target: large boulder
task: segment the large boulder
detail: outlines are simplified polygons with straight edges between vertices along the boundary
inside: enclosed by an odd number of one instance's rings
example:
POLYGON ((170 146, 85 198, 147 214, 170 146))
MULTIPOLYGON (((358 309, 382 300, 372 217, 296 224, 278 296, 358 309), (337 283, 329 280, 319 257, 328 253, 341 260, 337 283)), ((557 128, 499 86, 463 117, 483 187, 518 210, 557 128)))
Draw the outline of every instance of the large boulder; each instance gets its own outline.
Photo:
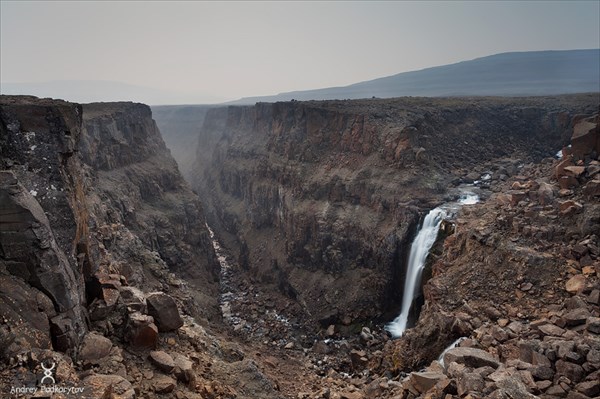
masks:
POLYGON ((138 312, 134 312, 129 314, 126 337, 127 341, 135 348, 150 348, 152 349, 156 347, 158 342, 158 329, 154 322, 153 316, 144 315, 138 312))
POLYGON ((164 332, 176 330, 183 325, 183 321, 179 313, 175 300, 167 294, 161 292, 150 294, 147 298, 147 310, 149 315, 153 317, 160 332, 164 332))
POLYGON ((581 120, 574 126, 571 141, 573 155, 578 158, 583 158, 591 153, 600 154, 600 137, 599 116, 597 114, 592 117, 581 120))
POLYGON ((107 338, 99 334, 90 331, 84 338, 79 351, 79 359, 85 362, 95 363, 109 355, 112 348, 112 342, 107 338))
POLYGON ((168 374, 172 372, 175 368, 175 363, 172 357, 167 353, 163 351, 151 351, 149 357, 150 360, 153 365, 163 372, 168 374))
POLYGON ((444 356, 444 364, 449 364, 453 362, 463 364, 468 367, 475 368, 489 366, 497 369, 500 364, 499 360, 489 353, 480 349, 464 347, 457 347, 449 350, 444 356))

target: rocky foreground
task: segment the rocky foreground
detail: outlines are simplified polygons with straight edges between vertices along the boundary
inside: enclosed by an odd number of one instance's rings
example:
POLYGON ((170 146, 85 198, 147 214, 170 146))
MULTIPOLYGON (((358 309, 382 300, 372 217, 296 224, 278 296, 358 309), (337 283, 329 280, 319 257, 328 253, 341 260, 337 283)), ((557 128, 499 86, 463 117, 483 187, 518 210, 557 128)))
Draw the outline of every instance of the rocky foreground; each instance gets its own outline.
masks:
MULTIPOLYGON (((200 184, 220 183, 204 194, 217 235, 207 229, 201 204, 178 172, 145 105, 127 103, 83 105, 24 97, 0 97, 0 397, 44 397, 63 398, 303 398, 307 399, 416 398, 592 398, 600 395, 600 133, 598 129, 598 95, 555 99, 529 99, 512 106, 509 100, 447 101, 441 109, 425 99, 410 100, 410 112, 398 107, 400 101, 335 102, 322 110, 313 103, 308 125, 301 115, 302 103, 275 106, 281 113, 270 116, 245 109, 209 111, 204 127, 217 151, 200 153, 198 165, 223 164, 222 175, 208 169, 200 184), (484 201, 461 209, 456 218, 446 221, 448 235, 441 235, 430 256, 422 310, 418 322, 398 340, 391 340, 382 325, 393 317, 369 320, 367 316, 382 316, 384 304, 357 300, 363 293, 341 291, 354 280, 371 290, 366 281, 388 269, 362 269, 337 252, 348 246, 344 235, 325 235, 342 230, 355 214, 345 202, 354 200, 370 214, 376 210, 393 215, 396 226, 374 223, 401 233, 377 255, 392 268, 396 243, 410 243, 410 230, 420 213, 452 197, 453 187, 478 181, 484 201), (333 313, 327 311, 331 297, 302 292, 301 276, 324 276, 318 288, 333 280, 344 303, 333 313), (380 183, 394 173, 424 201, 394 203, 394 192, 409 199, 411 192, 380 183), (274 155, 251 146, 243 150, 240 133, 250 133, 249 142, 268 144, 274 155), (335 208, 309 223, 304 217, 327 201, 335 208), (310 259, 308 270, 293 270, 301 263, 283 255, 273 264, 271 255, 291 254, 310 259), (302 174, 323 161, 331 166, 325 176, 302 174), (315 253, 332 257, 331 270, 322 270, 315 262, 315 253), (330 143, 334 148, 321 147, 336 130, 350 134, 330 143), (374 180, 354 173, 354 165, 370 168, 374 180), (404 129, 390 130, 397 115, 404 115, 404 129), (563 145, 562 159, 547 157, 558 144, 563 145), (53 363, 53 384, 49 384, 43 368, 53 363), (383 130, 390 140, 380 154, 378 148, 383 130), (309 128, 309 145, 303 144, 301 125, 309 128), (431 171, 433 180, 418 180, 419 171, 431 171), (345 223, 330 228, 323 223, 338 217, 345 223), (303 234, 284 224, 290 216, 303 234), (249 131, 246 123, 259 116, 253 127, 270 126, 249 131), (295 160, 292 146, 309 158, 295 160), (469 126, 468 140, 455 141, 469 126), (278 181, 284 191, 272 190, 272 179, 278 181), (274 223, 281 235, 270 241, 274 223), (485 118, 479 118, 475 108, 483 106, 485 118), (329 159, 312 151, 331 151, 329 159), (439 355, 461 337, 457 347, 439 355), (225 156, 247 159, 236 164, 225 156)), ((381 230, 370 230, 373 236, 359 247, 363 257, 381 230)), ((356 232, 375 222, 356 219, 356 232)), ((375 301, 395 297, 388 292, 375 301)))

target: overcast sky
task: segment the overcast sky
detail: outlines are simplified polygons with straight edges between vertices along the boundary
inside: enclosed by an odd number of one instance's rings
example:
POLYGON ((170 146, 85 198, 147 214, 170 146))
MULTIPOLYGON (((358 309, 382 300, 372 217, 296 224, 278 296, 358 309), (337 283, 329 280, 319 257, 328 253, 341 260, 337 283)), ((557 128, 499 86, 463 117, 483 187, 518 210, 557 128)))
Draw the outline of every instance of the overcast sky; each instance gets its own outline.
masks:
POLYGON ((557 49, 600 48, 600 1, 546 1, 387 2, 245 2, 167 2, 51 1, 33 2, 0 0, 0 82, 5 83, 69 80, 114 81, 166 91, 174 95, 172 102, 201 102, 343 85, 418 69, 461 61, 502 52, 557 49))

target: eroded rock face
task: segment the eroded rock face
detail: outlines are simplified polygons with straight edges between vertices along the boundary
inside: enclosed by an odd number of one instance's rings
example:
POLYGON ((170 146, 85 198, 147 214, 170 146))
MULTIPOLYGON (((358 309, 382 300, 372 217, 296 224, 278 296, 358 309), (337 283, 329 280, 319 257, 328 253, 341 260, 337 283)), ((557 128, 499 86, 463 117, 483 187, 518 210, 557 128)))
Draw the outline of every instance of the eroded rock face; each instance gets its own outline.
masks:
MULTIPOLYGON (((217 262, 209 239, 199 201, 181 177, 160 136, 147 106, 129 103, 80 105, 47 99, 17 96, 0 96, 0 360, 9 367, 0 369, 0 385, 37 386, 42 361, 58 362, 54 377, 61 383, 82 386, 89 397, 134 397, 135 393, 131 382, 122 377, 130 367, 137 371, 135 363, 122 348, 140 351, 159 346, 159 332, 153 318, 147 315, 146 296, 149 291, 169 291, 169 311, 176 311, 178 327, 182 324, 179 308, 199 318, 217 319, 217 262), (86 371, 92 364, 97 375, 86 371), (67 352, 64 356, 54 351, 67 352)), ((188 362, 180 362, 181 380, 189 383, 195 375, 188 362)))
POLYGON ((206 228, 200 203, 180 174, 175 163, 164 143, 152 117, 150 108, 142 104, 126 103, 109 104, 88 104, 83 107, 83 134, 78 146, 84 163, 90 167, 90 190, 88 198, 91 213, 96 219, 97 228, 96 234, 98 245, 90 245, 91 256, 100 260, 104 251, 112 253, 112 261, 131 284, 145 287, 146 291, 163 290, 162 278, 176 284, 173 277, 161 274, 164 266, 193 282, 198 289, 197 300, 203 305, 199 307, 203 317, 214 318, 217 313, 216 295, 217 291, 218 266, 206 228))
POLYGON ((19 325, 21 316, 25 317, 23 330, 4 331, 1 356, 11 356, 21 348, 12 344, 18 341, 24 347, 48 347, 47 337, 51 337, 54 349, 65 351, 76 347, 87 328, 83 308, 84 302, 83 278, 74 250, 82 224, 87 223, 74 213, 75 187, 82 177, 79 160, 73 156, 75 144, 80 135, 81 107, 73 104, 28 98, 15 99, 8 97, 0 106, 0 171, 0 269, 5 283, 0 286, 4 306, 1 313, 9 317, 9 325, 19 325), (22 288, 17 293, 15 287, 22 288))
MULTIPOLYGON (((593 97, 554 99, 452 100, 410 99, 336 102, 292 102, 208 110, 201 133, 193 184, 207 205, 209 220, 226 245, 235 249, 239 264, 258 280, 298 300, 312 317, 325 325, 348 317, 352 320, 369 319, 381 315, 390 304, 398 304, 406 254, 420 214, 443 201, 453 184, 480 179, 485 173, 482 164, 507 157, 506 165, 495 165, 494 179, 501 180, 518 174, 519 163, 556 153, 568 138, 572 115, 593 109, 593 97)), ((548 202, 554 193, 546 190, 542 194, 548 202)))

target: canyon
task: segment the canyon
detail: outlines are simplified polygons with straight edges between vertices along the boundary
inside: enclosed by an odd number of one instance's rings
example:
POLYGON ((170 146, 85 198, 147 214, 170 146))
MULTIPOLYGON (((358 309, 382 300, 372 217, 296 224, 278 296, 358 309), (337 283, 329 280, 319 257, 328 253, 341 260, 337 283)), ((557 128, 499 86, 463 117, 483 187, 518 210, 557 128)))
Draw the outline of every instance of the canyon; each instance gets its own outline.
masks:
POLYGON ((600 136, 598 116, 600 97, 595 93, 545 97, 406 98, 263 103, 248 106, 152 108, 136 103, 77 104, 25 96, 0 96, 0 344, 0 388, 3 396, 24 397, 10 388, 40 387, 44 363, 57 365, 53 376, 60 387, 82 387, 85 394, 55 397, 292 398, 560 398, 583 399, 600 395, 600 179, 600 136), (400 311, 410 247, 428 211, 459 199, 466 189, 476 191, 481 202, 462 206, 442 221, 426 261, 408 328, 395 340, 383 329, 400 311))

